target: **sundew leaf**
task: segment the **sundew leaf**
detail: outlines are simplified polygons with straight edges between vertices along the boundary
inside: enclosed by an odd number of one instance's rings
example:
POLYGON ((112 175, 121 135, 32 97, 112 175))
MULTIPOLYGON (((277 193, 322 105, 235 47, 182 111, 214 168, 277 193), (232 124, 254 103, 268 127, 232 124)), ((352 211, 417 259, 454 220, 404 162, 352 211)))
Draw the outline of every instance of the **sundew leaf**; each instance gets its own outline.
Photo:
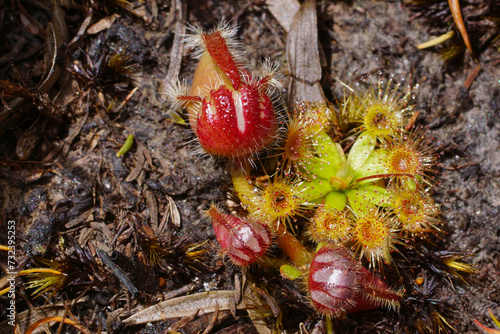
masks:
POLYGON ((348 155, 347 161, 350 165, 355 171, 361 168, 366 162, 375 148, 376 141, 376 137, 370 133, 364 131, 358 138, 353 145, 348 155))
POLYGON ((357 217, 358 216, 363 213, 365 213, 373 207, 373 205, 380 206, 387 206, 390 200, 390 193, 384 188, 379 186, 373 185, 367 185, 354 189, 346 189, 345 193, 349 201, 349 205, 357 217))
POLYGON ((384 207, 390 204, 391 196, 391 192, 386 189, 386 188, 371 184, 373 185, 367 185, 358 187, 358 192, 363 192, 365 197, 369 201, 373 204, 384 207))
MULTIPOLYGON (((380 149, 375 149, 370 155, 361 168, 355 170, 355 180, 356 180, 372 176, 388 174, 389 172, 384 162, 385 162, 387 155, 387 151, 380 149)), ((359 184, 370 183, 378 179, 379 178, 370 178, 359 182, 359 184)))
POLYGON ((313 177, 313 178, 320 177, 325 179, 329 179, 336 174, 337 170, 338 170, 338 166, 331 163, 327 160, 315 157, 307 159, 304 163, 305 169, 306 169, 306 173, 313 177))
POLYGON ((322 158, 328 161, 334 165, 339 165, 346 161, 344 153, 341 146, 333 141, 329 135, 323 131, 317 133, 314 137, 315 143, 315 150, 318 155, 322 158))
POLYGON ((324 197, 328 194, 333 190, 328 180, 321 177, 317 177, 313 179, 305 182, 298 187, 299 197, 304 199, 309 202, 314 201, 319 198, 324 197))
POLYGON ((335 175, 341 166, 346 160, 344 153, 340 145, 332 140, 328 134, 322 131, 317 132, 319 133, 315 133, 313 138, 315 151, 318 157, 309 158, 304 161, 305 168, 308 174, 322 177, 326 179, 329 179, 335 175))
POLYGON ((339 211, 343 211, 345 208, 347 201, 346 193, 337 191, 332 191, 327 195, 324 203, 326 207, 330 207, 338 210, 339 211))

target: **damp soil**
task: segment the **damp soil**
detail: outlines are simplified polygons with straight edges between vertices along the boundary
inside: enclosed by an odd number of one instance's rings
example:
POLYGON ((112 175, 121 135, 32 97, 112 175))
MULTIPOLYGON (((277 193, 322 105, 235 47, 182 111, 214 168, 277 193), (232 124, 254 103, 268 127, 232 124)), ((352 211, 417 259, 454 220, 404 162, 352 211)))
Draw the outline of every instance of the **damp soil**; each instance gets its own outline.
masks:
MULTIPOLYGON (((37 266, 34 257, 61 259, 67 254, 77 254, 78 247, 88 251, 100 272, 83 275, 81 285, 62 289, 46 301, 44 297, 34 298, 22 278, 17 281, 17 311, 21 312, 33 307, 61 303, 83 296, 86 300, 71 308, 72 312, 91 332, 162 333, 178 319, 126 328, 119 322, 141 307, 156 303, 165 293, 195 282, 193 292, 234 289, 234 274, 240 272, 220 256, 211 225, 203 214, 212 202, 225 206, 232 197, 227 162, 200 153, 193 132, 174 117, 164 94, 164 81, 175 62, 180 65, 179 77, 191 80, 197 63, 187 48, 174 59, 176 23, 183 21, 209 30, 221 19, 231 20, 239 26, 237 37, 246 51, 242 59, 250 69, 257 69, 266 57, 281 64, 282 80, 287 82, 286 33, 261 1, 189 1, 185 4, 163 1, 145 1, 134 14, 124 10, 94 10, 91 22, 108 17, 115 12, 119 14, 108 28, 94 34, 83 33, 75 43, 69 43, 88 15, 84 8, 74 4, 61 8, 69 36, 59 51, 55 63, 61 72, 52 88, 45 93, 55 106, 43 103, 43 94, 27 97, 19 107, 20 119, 11 114, 3 121, 0 145, 1 229, 6 231, 9 219, 16 221, 18 269, 37 266), (140 267, 145 262, 140 240, 146 240, 143 225, 152 226, 165 246, 180 249, 174 256, 187 256, 180 245, 204 244, 204 267, 197 264, 176 267, 175 262, 185 260, 172 258, 167 267, 159 271, 140 267), (123 51, 133 65, 131 72, 117 80, 95 70, 105 49, 112 53, 123 51), (97 249, 104 251, 121 267, 140 292, 133 295, 109 269, 101 264, 97 249), (129 152, 119 158, 115 155, 129 134, 134 134, 135 143, 129 152), (89 276, 96 283, 87 290, 89 276)), ((448 319, 455 333, 479 333, 473 319, 493 328, 487 309, 500 316, 500 146, 500 44, 476 32, 471 38, 477 60, 466 50, 452 60, 442 60, 443 45, 421 51, 415 46, 446 32, 452 21, 442 0, 436 11, 444 12, 439 23, 426 18, 425 9, 397 1, 324 1, 317 4, 319 37, 326 62, 321 83, 327 97, 333 101, 342 97, 346 90, 336 79, 354 88, 366 76, 392 75, 415 87, 415 109, 420 112, 417 123, 428 127, 441 155, 434 194, 441 207, 444 224, 439 247, 467 255, 464 260, 474 265, 478 273, 466 276, 467 285, 458 280, 438 288, 430 298, 446 302, 454 308, 448 319), (468 81, 479 63, 481 67, 473 81, 468 81)), ((24 77, 26 87, 34 87, 43 77, 48 35, 31 33, 55 16, 50 7, 41 10, 34 2, 27 2, 24 8, 32 18, 39 10, 48 18, 26 33, 30 37, 13 59, 2 59, 0 79, 15 82, 24 77)), ((290 333, 298 331, 302 322, 310 333, 321 318, 316 316, 292 283, 275 278, 279 274, 269 270, 251 269, 261 287, 267 284, 282 309, 281 327, 290 333)), ((341 333, 389 333, 399 326, 399 315, 386 309, 351 315, 335 324, 341 333)), ((256 331, 246 313, 240 311, 236 317, 229 313, 216 322, 212 333, 251 333, 256 331)), ((13 44, 26 28, 13 25, 21 9, 4 4, 2 33, 4 46, 13 44)), ((179 331, 185 333, 201 332, 213 321, 210 315, 179 331)), ((9 103, 15 97, 3 95, 2 102, 9 103)), ((7 244, 7 234, 2 232, 0 244, 7 244)), ((2 296, 0 303, 7 306, 10 300, 2 296)), ((6 307, 2 306, 0 313, 5 320, 6 307)))

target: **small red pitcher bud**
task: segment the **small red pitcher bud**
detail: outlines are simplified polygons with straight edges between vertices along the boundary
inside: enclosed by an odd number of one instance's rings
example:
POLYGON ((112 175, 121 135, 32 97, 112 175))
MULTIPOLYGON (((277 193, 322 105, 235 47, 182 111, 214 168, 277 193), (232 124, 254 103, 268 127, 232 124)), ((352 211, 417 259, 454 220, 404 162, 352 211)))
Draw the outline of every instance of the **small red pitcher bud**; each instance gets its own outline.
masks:
POLYGON ((223 213, 217 207, 213 206, 206 212, 211 219, 216 237, 221 247, 227 254, 233 263, 239 266, 246 266, 257 261, 264 255, 271 243, 271 234, 267 226, 253 219, 246 219, 223 213))
POLYGON ((321 313, 330 316, 339 317, 349 313, 377 308, 383 306, 390 306, 397 308, 399 304, 400 295, 392 290, 388 286, 383 280, 366 269, 346 250, 342 248, 334 246, 323 246, 316 254, 312 260, 308 278, 308 288, 312 303, 317 310, 321 313))

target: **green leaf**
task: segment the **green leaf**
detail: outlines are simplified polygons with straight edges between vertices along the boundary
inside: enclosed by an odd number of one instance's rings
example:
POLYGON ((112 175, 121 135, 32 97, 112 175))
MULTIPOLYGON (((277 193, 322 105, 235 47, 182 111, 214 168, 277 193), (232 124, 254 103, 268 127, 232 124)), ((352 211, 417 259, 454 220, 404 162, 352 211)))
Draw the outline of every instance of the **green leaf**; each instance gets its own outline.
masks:
POLYGON ((375 147, 376 141, 376 137, 370 133, 364 131, 358 138, 353 145, 348 155, 348 159, 347 160, 350 165, 355 171, 361 168, 365 163, 373 151, 375 147))
POLYGON ((345 194, 343 192, 333 191, 327 195, 324 203, 326 207, 330 207, 338 210, 339 211, 343 211, 345 208, 347 202, 347 198, 345 194))
POLYGON ((362 213, 367 213, 374 205, 379 206, 388 206, 390 199, 390 193, 384 188, 379 186, 373 185, 367 185, 354 189, 349 189, 345 190, 345 194, 346 194, 349 201, 349 204, 354 213, 358 216, 362 213))
POLYGON ((307 181, 305 181, 298 187, 299 197, 304 199, 307 202, 311 202, 317 199, 325 196, 332 191, 332 189, 328 180, 321 177, 315 177, 317 178, 307 181))
POLYGON ((327 133, 322 131, 317 133, 314 137, 315 145, 315 150, 318 155, 322 158, 330 162, 333 166, 337 166, 346 161, 344 153, 341 146, 337 143, 335 143, 327 133))
POLYGON ((316 155, 313 157, 303 161, 305 172, 312 176, 319 176, 328 179, 335 175, 341 164, 345 162, 346 158, 340 145, 332 140, 327 133, 320 131, 315 134, 312 140, 315 142, 314 146, 316 155))
POLYGON ((298 269, 292 266, 288 265, 282 265, 280 268, 280 272, 282 276, 283 277, 290 280, 294 280, 301 277, 303 273, 298 269))
POLYGON ((358 189, 359 192, 363 193, 367 201, 378 206, 386 206, 390 204, 391 198, 392 193, 385 188, 380 186, 374 185, 367 185, 363 186, 360 186, 358 189))
POLYGON ((116 154, 116 157, 120 157, 125 154, 132 148, 134 141, 134 136, 133 134, 129 134, 124 143, 120 149, 116 154))
MULTIPOLYGON (((371 176, 387 174, 390 173, 386 166, 385 162, 387 157, 387 151, 381 149, 377 149, 372 152, 367 160, 366 160, 364 165, 360 168, 355 170, 355 178, 356 180, 367 177, 371 176)), ((374 181, 379 178, 371 178, 366 180, 361 181, 360 184, 365 183, 369 183, 374 181)))
POLYGON ((314 157, 308 159, 304 161, 305 172, 312 177, 320 177, 325 179, 329 179, 334 176, 338 169, 338 166, 333 164, 327 160, 320 158, 314 157))

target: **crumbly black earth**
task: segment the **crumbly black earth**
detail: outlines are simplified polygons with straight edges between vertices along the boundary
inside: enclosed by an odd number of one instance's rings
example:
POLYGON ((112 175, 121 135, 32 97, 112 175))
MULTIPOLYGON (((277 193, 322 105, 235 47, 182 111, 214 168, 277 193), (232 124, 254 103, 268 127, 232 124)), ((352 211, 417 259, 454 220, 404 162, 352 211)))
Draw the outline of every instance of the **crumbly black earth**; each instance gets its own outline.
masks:
MULTIPOLYGON (((197 289, 233 289, 232 273, 240 271, 224 262, 218 253, 212 227, 202 213, 212 202, 226 204, 231 185, 225 162, 200 154, 193 133, 188 127, 173 122, 161 86, 169 68, 174 29, 170 1, 158 1, 158 15, 151 23, 123 12, 110 28, 95 35, 83 35, 80 48, 95 60, 99 45, 104 44, 113 50, 126 49, 136 64, 133 82, 125 80, 124 89, 115 94, 121 102, 134 85, 140 89, 118 113, 104 114, 95 94, 87 93, 82 106, 68 105, 50 133, 50 124, 27 162, 14 163, 16 139, 28 125, 22 123, 3 132, 1 143, 0 182, 3 193, 0 199, 2 224, 11 219, 17 222, 19 263, 36 254, 51 258, 57 255, 54 250, 62 238, 73 239, 83 247, 88 245, 119 253, 130 259, 140 256, 134 245, 139 224, 152 222, 151 197, 156 198, 160 222, 168 206, 167 195, 171 197, 179 209, 181 224, 167 229, 174 239, 187 238, 187 243, 199 243, 210 239, 210 249, 205 260, 209 267, 201 271, 179 268, 169 273, 148 273, 153 281, 162 275, 167 281, 161 289, 166 292, 193 282, 201 282, 197 289), (131 182, 125 181, 136 165, 141 147, 151 156, 151 166, 147 161, 140 175, 131 182), (137 144, 122 159, 114 156, 129 133, 134 133, 137 144), (40 163, 48 154, 60 146, 83 123, 67 152, 63 149, 52 158, 40 163)), ((456 308, 449 321, 457 333, 478 333, 473 318, 492 328, 487 308, 500 317, 500 222, 500 146, 500 63, 499 43, 491 43, 477 54, 481 70, 468 89, 462 87, 476 65, 469 52, 452 61, 443 61, 436 49, 418 50, 415 45, 437 36, 439 30, 400 2, 372 1, 337 1, 318 3, 319 33, 327 64, 322 85, 329 99, 341 98, 345 91, 334 78, 354 87, 367 73, 377 80, 380 71, 419 86, 415 91, 415 110, 421 111, 416 123, 428 126, 442 154, 434 194, 441 207, 445 232, 439 244, 443 249, 471 254, 466 260, 475 266, 478 273, 467 277, 468 286, 454 281, 455 291, 447 284, 440 287, 432 298, 444 301, 456 308)), ((280 63, 285 82, 287 78, 285 46, 286 34, 261 2, 215 1, 187 1, 187 22, 209 29, 220 18, 232 19, 240 26, 238 37, 245 49, 244 59, 250 68, 257 68, 265 57, 280 63)), ((142 284, 144 295, 127 302, 122 285, 111 275, 97 288, 86 293, 94 298, 73 311, 94 332, 98 327, 98 318, 104 324, 112 312, 121 307, 133 311, 138 304, 150 305, 161 288, 142 284)), ((351 316, 335 324, 342 332, 389 332, 397 327, 399 314, 381 310, 351 316)), ((284 330, 297 331, 300 322, 307 322, 312 327, 319 319, 309 307, 300 310, 300 295, 274 296, 282 305, 284 330)), ((213 330, 227 333, 252 332, 249 318, 226 316, 213 330)), ((259 281, 277 284, 281 290, 291 294, 295 286, 276 278, 277 272, 254 270, 253 275, 265 276, 259 281)), ((85 16, 81 9, 65 9, 71 39, 85 16)), ((172 321, 147 327, 141 326, 118 330, 123 333, 160 333, 168 327, 172 321)), ((192 78, 196 62, 186 49, 181 65, 180 77, 192 78)), ((96 90, 101 81, 84 84, 74 88, 75 98, 84 91, 96 90)), ((82 53, 60 58, 64 68, 68 68, 75 58, 82 59, 82 53)), ((56 295, 50 302, 58 302, 76 295, 67 292, 56 295)), ((31 75, 38 59, 21 63, 31 75)), ((20 289, 35 306, 44 305, 43 298, 34 299, 20 289)), ((26 302, 19 298, 18 311, 27 309, 26 302)), ((1 79, 11 79, 9 71, 0 71, 1 79)), ((139 273, 129 268, 132 279, 139 273)), ((6 238, 2 234, 0 244, 6 244, 6 238)), ((119 323, 106 325, 121 328, 119 323)))

